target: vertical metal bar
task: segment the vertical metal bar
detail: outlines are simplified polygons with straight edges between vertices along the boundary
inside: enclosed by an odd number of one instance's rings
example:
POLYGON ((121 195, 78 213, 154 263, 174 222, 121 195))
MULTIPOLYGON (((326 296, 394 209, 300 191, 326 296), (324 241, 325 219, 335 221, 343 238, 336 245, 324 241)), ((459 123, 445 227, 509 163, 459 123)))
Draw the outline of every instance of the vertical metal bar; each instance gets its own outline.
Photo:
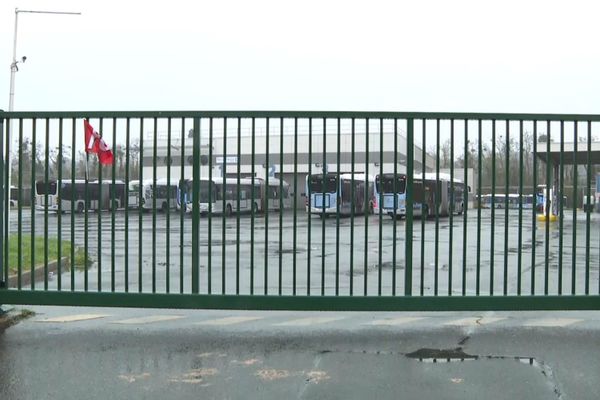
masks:
MULTIPOLYGON (((8 182, 13 180, 8 173, 13 170, 7 166, 12 165, 11 152, 11 146, 12 144, 8 138, 12 136, 12 121, 4 118, 3 113, 0 113, 0 143, 0 176, 3 182, 0 186, 2 193, 0 199, 0 225, 2 232, 0 239, 1 258, 0 263, 0 289, 5 289, 8 285, 9 267, 9 249, 10 203, 11 191, 8 182), (3 139, 6 138, 6 146, 3 139), (5 201, 8 206, 4 206, 5 201)), ((19 213, 21 212, 21 180, 19 179, 18 189, 19 213)), ((20 252, 21 247, 19 243, 18 250, 20 252)), ((18 259, 22 257, 18 252, 18 259)), ((21 142, 19 142, 19 147, 21 146, 21 142)))
MULTIPOLYGON (((335 293, 337 297, 339 293, 340 251, 340 218, 341 196, 338 196, 336 215, 336 272, 335 293)), ((336 179, 339 186, 340 179, 341 159, 340 161, 341 153, 341 121, 339 117, 337 120, 337 158, 336 179)))
POLYGON ((468 171, 469 135, 469 121, 464 119, 465 129, 465 137, 464 160, 463 173, 464 171, 464 179, 463 196, 465 200, 465 206, 463 214, 463 259, 462 282, 462 295, 465 296, 466 294, 466 286, 467 264, 467 224, 468 204, 469 200, 468 193, 468 177, 467 173, 468 171))
POLYGON ((237 169, 236 208, 236 294, 240 294, 240 214, 239 209, 240 211, 241 173, 241 118, 238 117, 237 122, 237 164, 237 169))
POLYGON ((297 193, 298 157, 298 118, 294 118, 294 180, 293 178, 294 185, 294 191, 293 206, 294 210, 293 219, 293 295, 296 295, 297 277, 297 219, 297 193))
MULTIPOLYGON (((70 290, 74 292, 75 286, 75 214, 75 192, 76 162, 75 164, 76 156, 76 119, 72 118, 71 164, 71 207, 70 211, 71 235, 70 237, 71 241, 71 275, 70 290)), ((85 268, 87 269, 87 257, 84 261, 85 268)))
POLYGON ((364 203, 363 207, 365 224, 364 249, 364 296, 367 296, 368 292, 368 243, 368 225, 370 210, 370 200, 371 202, 369 187, 369 147, 370 125, 370 119, 366 117, 365 123, 366 125, 365 168, 364 185, 365 183, 364 194, 364 203))
POLYGON ((549 286, 549 255, 550 241, 549 230, 551 210, 551 205, 550 186, 552 181, 551 176, 551 162, 550 151, 551 129, 551 123, 548 119, 547 123, 546 138, 546 189, 543 198, 544 198, 546 214, 545 223, 545 271, 544 294, 548 296, 549 286))
MULTIPOLYGON (((278 295, 282 296, 282 288, 283 280, 282 276, 283 270, 283 263, 282 259, 283 251, 282 244, 283 246, 283 213, 281 212, 282 206, 282 199, 280 195, 279 231, 278 268, 278 295)), ((283 156, 283 148, 284 150, 283 141, 284 120, 281 116, 280 121, 280 149, 279 153, 280 169, 280 193, 282 192, 283 178, 284 169, 283 156)))
MULTIPOLYGON (((421 215, 420 219, 421 231, 420 274, 420 295, 424 296, 425 280, 425 218, 423 214, 423 208, 426 202, 425 199, 424 194, 421 205, 421 215)), ((426 145, 427 119, 422 121, 423 144, 422 155, 422 163, 421 178, 423 190, 423 194, 425 193, 425 183, 426 157, 425 153, 426 145)))
MULTIPOLYGON (((194 117, 193 124, 193 161, 192 216, 192 290, 192 294, 199 294, 199 228, 200 206, 199 192, 201 175, 200 174, 200 117, 194 117)), ((210 197, 210 189, 209 191, 209 199, 210 197)))
MULTIPOLYGON (((434 295, 438 296, 439 276, 439 224, 440 198, 442 194, 441 188, 440 177, 440 120, 437 118, 436 123, 436 188, 434 192, 435 206, 435 233, 434 256, 434 295)), ((423 173, 423 179, 425 179, 425 173, 423 173)))
MULTIPOLYGON (((112 167, 112 177, 111 200, 111 267, 111 292, 115 292, 115 280, 116 276, 115 261, 115 233, 116 229, 115 227, 116 219, 115 215, 116 209, 116 174, 116 161, 113 160, 112 167)), ((113 133, 113 147, 116 151, 116 132, 117 128, 116 123, 116 118, 112 118, 113 124, 112 125, 113 133)))
MULTIPOLYGON (((98 196, 97 219, 97 259, 97 288, 98 292, 102 292, 102 243, 102 234, 102 221, 101 217, 102 213, 102 173, 102 165, 98 160, 98 196)), ((103 118, 101 118, 99 124, 99 131, 102 136, 103 130, 103 118)))
MULTIPOLYGON (((36 192, 36 175, 37 153, 37 121, 34 117, 32 120, 32 141, 31 145, 32 155, 31 187, 31 251, 30 276, 35 277, 35 261, 36 257, 35 246, 35 235, 36 231, 35 226, 36 192)), ((35 279, 31 279, 30 286, 31 290, 35 290, 35 279)))
POLYGON ((213 119, 212 116, 209 120, 209 183, 209 196, 210 200, 208 204, 208 238, 207 281, 207 286, 208 294, 212 294, 212 229, 213 199, 216 199, 217 191, 216 185, 213 184, 213 144, 214 146, 213 137, 213 119))
POLYGON ((186 121, 184 117, 181 120, 181 159, 180 192, 180 196, 179 200, 180 206, 180 233, 179 242, 180 246, 179 273, 180 271, 179 281, 180 293, 183 294, 184 290, 184 222, 184 217, 187 211, 187 203, 189 196, 189 186, 185 174, 185 164, 186 162, 185 153, 186 121), (183 191, 186 194, 182 194, 183 191))
MULTIPOLYGON (((254 294, 254 238, 255 214, 256 210, 255 203, 255 146, 256 134, 255 123, 255 119, 253 116, 252 121, 251 153, 251 215, 250 244, 250 283, 251 285, 250 290, 250 294, 254 294)), ((295 270, 295 254, 294 255, 294 272, 295 270)), ((295 292, 295 283, 294 285, 294 294, 295 292)))
POLYGON ((589 295, 590 266, 590 216, 592 211, 590 203, 591 189, 591 144, 592 138, 591 134, 592 124, 590 120, 587 123, 587 186, 586 184, 587 192, 587 201, 583 203, 588 205, 588 209, 586 213, 586 252, 585 275, 585 294, 589 295))
POLYGON ((412 272, 413 240, 413 188, 414 166, 414 119, 408 117, 407 122, 407 167, 406 198, 406 213, 405 236, 405 296, 412 296, 412 272))
POLYGON ((158 158, 157 154, 158 128, 158 122, 156 116, 153 120, 153 164, 152 171, 153 169, 152 186, 152 293, 156 293, 156 212, 157 204, 156 200, 158 192, 157 189, 157 162, 158 158))
POLYGON ((125 160, 125 189, 126 193, 125 200, 125 218, 124 225, 125 223, 124 235, 125 253, 124 268, 124 289, 126 293, 129 292, 129 210, 130 206, 129 201, 130 165, 130 119, 129 116, 126 120, 126 137, 125 160))
POLYGON ((577 205, 579 204, 578 199, 578 165, 577 161, 578 143, 578 122, 574 121, 574 139, 573 162, 572 173, 573 171, 573 199, 572 203, 573 215, 573 226, 572 249, 572 261, 571 294, 576 295, 576 253, 577 245, 576 247, 577 237, 577 205))
MULTIPOLYGON (((8 272, 9 266, 5 259, 8 252, 4 246, 8 241, 8 235, 6 229, 10 223, 7 217, 5 220, 5 213, 10 209, 11 191, 8 181, 13 181, 4 174, 11 168, 5 167, 5 152, 4 138, 10 135, 5 133, 5 122, 4 113, 0 111, 0 230, 2 230, 0 237, 0 290, 6 289, 8 282, 8 272)), ((7 163, 11 162, 8 154, 10 150, 10 145, 7 140, 6 149, 7 153, 6 160, 7 163)), ((17 207, 21 208, 20 201, 17 207)), ((18 251, 20 253, 20 245, 19 244, 18 251)), ((21 182, 17 183, 20 187, 21 182)), ((10 212, 6 215, 10 216, 10 212)), ((20 260, 20 254, 18 254, 20 260)))
POLYGON ((398 175, 397 167, 398 163, 398 135, 397 126, 398 122, 397 119, 393 119, 394 127, 394 131, 393 129, 394 139, 394 184, 393 189, 394 195, 394 199, 393 230, 393 241, 394 245, 392 247, 392 296, 396 296, 396 268, 397 254, 396 250, 397 230, 397 220, 398 198, 398 193, 399 189, 397 185, 398 175))
POLYGON ((350 230, 350 282, 349 293, 351 297, 353 295, 354 283, 354 274, 353 276, 354 268, 354 228, 355 206, 355 186, 354 182, 355 166, 355 118, 352 118, 351 131, 352 129, 351 136, 351 208, 350 215, 351 213, 350 230))
POLYGON ((517 275, 517 294, 521 296, 522 276, 521 278, 522 270, 522 240, 523 206, 523 198, 524 194, 523 189, 523 172, 524 168, 523 151, 523 120, 519 120, 519 125, 519 198, 519 209, 518 218, 519 222, 518 231, 517 275))
POLYGON ((563 279, 563 229, 564 215, 563 211, 564 203, 563 198, 564 200, 564 120, 560 120, 560 154, 559 158, 560 178, 559 182, 560 186, 558 202, 559 202, 559 238, 558 261, 558 294, 562 295, 563 279))
MULTIPOLYGON (((448 296, 452 296, 453 278, 453 234, 454 210, 454 206, 455 205, 451 204, 452 210, 449 214, 449 251, 448 274, 448 296)), ((455 122, 452 118, 450 122, 450 178, 451 192, 453 197, 455 196, 454 179, 454 128, 455 122)), ((465 201, 466 206, 466 198, 465 201)))
MULTIPOLYGON (((45 200, 44 215, 44 290, 48 290, 48 265, 49 259, 48 226, 48 203, 49 181, 49 157, 50 159, 49 150, 50 146, 49 142, 50 134, 49 135, 50 127, 50 123, 48 118, 46 118, 45 129, 45 150, 44 173, 44 178, 45 192, 44 196, 45 200)), ((33 275, 31 279, 36 279, 33 275)))
MULTIPOLYGON (((312 205, 311 198, 312 192, 310 182, 310 178, 312 174, 312 165, 313 161, 312 156, 313 149, 312 144, 312 118, 308 118, 309 126, 308 149, 308 174, 306 180, 306 199, 305 203, 307 206, 307 255, 307 296, 310 296, 311 292, 311 238, 312 225, 311 220, 312 215, 311 210, 312 205)), ((280 206, 280 214, 284 211, 280 206)))
MULTIPOLYGON (((19 198, 18 221, 18 263, 17 288, 21 291, 22 285, 23 260, 22 251, 22 206, 21 208, 22 201, 23 163, 23 120, 19 118, 19 157, 18 161, 19 175, 18 179, 19 183, 19 198)), ((36 204, 33 201, 30 208, 35 209, 36 204)), ((11 267, 8 264, 7 269, 11 267)), ((10 151, 10 147, 6 150, 10 151)), ((8 233, 6 237, 8 241, 8 233)), ((8 222, 7 227, 10 225, 8 222)), ((10 197, 10 191, 8 195, 10 197)), ((33 225, 32 230, 33 232, 33 225)))
POLYGON ((143 268, 142 270, 143 262, 143 240, 142 236, 143 226, 143 217, 144 205, 142 202, 144 197, 143 194, 144 190, 143 179, 143 139, 144 119, 140 118, 140 135, 139 150, 138 171, 139 175, 138 196, 138 291, 140 294, 143 290, 143 268))
MULTIPOLYGON (((264 207, 263 211, 265 216, 265 240, 264 273, 264 295, 268 295, 268 259, 269 255, 268 248, 269 216, 270 206, 270 199, 271 191, 269 187, 270 167, 269 152, 270 154, 270 118, 266 117, 266 123, 265 166, 267 171, 265 179, 265 188, 263 192, 263 201, 264 207)), ((284 211, 280 208, 279 212, 284 211)), ((281 197, 281 192, 278 197, 281 197)))
POLYGON ((504 269, 503 294, 506 296, 508 292, 508 241, 509 237, 508 230, 509 220, 508 222, 509 208, 509 196, 510 166, 510 121, 506 119, 506 140, 505 151, 506 155, 505 174, 505 187, 504 204, 505 208, 504 231, 504 269))
POLYGON ((170 293, 170 255, 171 243, 170 245, 171 229, 170 221, 172 193, 171 182, 171 167, 172 159, 171 155, 172 139, 172 119, 168 117, 167 126, 167 197, 166 220, 166 256, 165 279, 166 293, 170 293))
MULTIPOLYGON (((222 220, 221 219, 222 227, 221 225, 222 233, 221 240, 222 244, 221 271, 221 294, 225 294, 226 290, 226 215, 227 181, 227 166, 228 162, 227 151, 227 118, 222 119, 224 123, 223 134, 223 151, 222 156, 223 161, 221 171, 222 169, 222 201, 223 203, 221 216, 222 220)), ((267 143, 268 141, 268 131, 267 133, 267 143)), ((264 253, 267 254, 266 248, 264 253)), ((266 228, 265 232, 269 230, 266 228)))
MULTIPOLYGON (((379 174, 380 178, 379 181, 380 183, 379 198, 376 200, 378 204, 379 229, 378 250, 378 296, 382 296, 382 238, 383 234, 382 230, 382 226, 383 190, 382 184, 383 182, 383 118, 380 118, 380 122, 379 131, 380 135, 379 140, 379 174)), ((376 185, 378 181, 374 181, 374 185, 376 185)))
POLYGON ((495 215, 496 201, 495 197, 496 175, 496 120, 492 120, 492 183, 491 194, 492 198, 491 205, 491 217, 490 221, 491 223, 490 246, 490 295, 493 296, 494 292, 494 253, 495 249, 494 245, 495 239, 495 215))
MULTIPOLYGON (((481 183, 482 167, 483 139, 482 121, 478 120, 477 133, 478 137, 477 140, 478 144, 477 155, 477 257, 477 280, 475 292, 479 297, 481 286, 481 183)), ((452 202, 454 204, 454 198, 452 202)))
MULTIPOLYGON (((327 119, 323 118, 323 138, 322 173, 322 179, 321 192, 322 200, 321 223, 322 232, 321 233, 321 295, 325 295, 325 247, 326 243, 325 236, 325 220, 327 216, 325 212, 326 206, 326 177, 328 168, 327 167, 327 157, 326 150, 327 152, 326 133, 327 129, 326 125, 327 119)), ((339 181, 335 183, 338 188, 337 193, 339 190, 340 183, 339 181)))
MULTIPOLYGON (((62 212, 63 214, 62 204, 63 192, 62 194, 63 178, 62 174, 63 158, 63 119, 59 118, 59 138, 57 162, 58 166, 57 188, 58 196, 57 230, 57 251, 58 255, 57 262, 57 289, 58 291, 62 290, 62 212)), ((70 245, 73 246, 74 242, 70 245)))
MULTIPOLYGON (((482 191, 481 193, 482 181, 482 155, 483 151, 482 136, 482 120, 478 120, 478 185, 477 220, 477 247, 476 264, 477 262, 476 271, 476 295, 480 296, 481 284, 481 213, 481 199, 482 191)), ((451 191, 452 195, 452 210, 451 214, 453 213, 454 205, 454 190, 453 186, 451 191)), ((463 210, 466 203, 468 199, 464 199, 463 206, 463 210)), ((466 181, 464 185, 467 185, 466 181)))
POLYGON ((533 121, 533 183, 533 196, 532 219, 532 248, 531 275, 531 285, 530 294, 533 295, 535 294, 535 278, 536 256, 536 225, 537 203, 537 182, 538 178, 537 151, 537 121, 533 121))

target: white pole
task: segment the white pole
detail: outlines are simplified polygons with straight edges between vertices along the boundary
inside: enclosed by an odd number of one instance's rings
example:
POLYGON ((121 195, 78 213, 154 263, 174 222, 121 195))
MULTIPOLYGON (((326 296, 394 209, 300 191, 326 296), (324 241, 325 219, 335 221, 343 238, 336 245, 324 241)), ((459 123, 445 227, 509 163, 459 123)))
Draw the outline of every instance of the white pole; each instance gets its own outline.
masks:
MULTIPOLYGON (((15 111, 14 110, 15 80, 18 69, 17 63, 26 61, 24 56, 22 61, 17 61, 17 44, 18 22, 18 13, 50 14, 67 15, 81 15, 80 12, 45 11, 27 10, 20 10, 15 7, 15 18, 13 44, 13 59, 11 65, 10 87, 9 96, 9 112, 15 111)), ((8 163, 8 191, 10 197, 10 189, 12 182, 12 162, 10 161, 13 133, 13 121, 11 117, 9 124, 9 132, 7 145, 8 163)), ((9 207, 7 211, 7 219, 6 223, 10 224, 10 201, 8 201, 9 207)))

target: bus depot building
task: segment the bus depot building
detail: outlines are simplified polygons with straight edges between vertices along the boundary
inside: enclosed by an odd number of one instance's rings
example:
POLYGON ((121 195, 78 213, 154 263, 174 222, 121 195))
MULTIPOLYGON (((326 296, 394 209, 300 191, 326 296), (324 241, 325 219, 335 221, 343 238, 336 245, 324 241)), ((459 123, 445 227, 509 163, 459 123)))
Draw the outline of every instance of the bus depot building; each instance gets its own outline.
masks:
MULTIPOLYGON (((214 134, 212 140, 212 148, 207 144, 211 142, 208 133, 203 131, 201 137, 200 156, 200 173, 203 178, 238 178, 238 172, 241 178, 255 177, 264 179, 271 178, 282 179, 290 185, 290 191, 296 198, 297 209, 304 209, 305 203, 303 197, 306 191, 306 177, 310 174, 335 173, 346 173, 367 174, 373 176, 382 173, 406 174, 406 138, 402 133, 384 132, 382 136, 379 132, 371 133, 344 133, 311 134, 307 132, 289 133, 272 133, 267 137, 265 132, 256 131, 253 141, 251 133, 230 135, 225 139, 222 134, 214 134), (394 145, 398 151, 394 153, 394 145)), ((191 180, 193 173, 193 142, 191 138, 185 139, 182 158, 181 140, 167 141, 162 135, 158 135, 156 145, 156 167, 154 163, 154 154, 150 152, 142 157, 143 166, 142 171, 143 179, 158 179, 170 177, 172 182, 179 182, 182 178, 191 180)), ((414 151, 414 171, 419 174, 423 169, 423 150, 415 144, 414 151)), ((435 172, 435 159, 432 155, 425 153, 425 172, 435 172)), ((457 172, 455 177, 460 180, 462 176, 457 172)), ((154 135, 147 135, 146 143, 154 135)))

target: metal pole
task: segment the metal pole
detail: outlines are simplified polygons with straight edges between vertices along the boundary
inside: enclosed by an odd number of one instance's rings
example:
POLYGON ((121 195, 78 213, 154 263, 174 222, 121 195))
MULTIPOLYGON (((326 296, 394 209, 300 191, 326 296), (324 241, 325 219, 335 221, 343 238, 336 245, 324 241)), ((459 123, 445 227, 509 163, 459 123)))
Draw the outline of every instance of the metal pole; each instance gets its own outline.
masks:
MULTIPOLYGON (((18 70, 17 64, 20 62, 25 62, 26 57, 23 57, 21 61, 17 61, 16 55, 17 49, 18 17, 18 13, 46 14, 69 15, 81 15, 80 12, 47 11, 29 10, 20 10, 15 7, 15 17, 13 43, 13 55, 11 67, 9 98, 9 106, 8 111, 10 112, 14 111, 14 105, 15 83, 16 73, 18 70)), ((8 140, 6 144, 7 150, 7 154, 10 155, 12 143, 12 131, 13 133, 12 124, 12 119, 9 119, 9 129, 8 140)), ((8 180, 7 184, 10 192, 12 181, 12 163, 9 162, 7 166, 8 170, 8 180)), ((10 220, 10 207, 7 213, 7 224, 10 220)))

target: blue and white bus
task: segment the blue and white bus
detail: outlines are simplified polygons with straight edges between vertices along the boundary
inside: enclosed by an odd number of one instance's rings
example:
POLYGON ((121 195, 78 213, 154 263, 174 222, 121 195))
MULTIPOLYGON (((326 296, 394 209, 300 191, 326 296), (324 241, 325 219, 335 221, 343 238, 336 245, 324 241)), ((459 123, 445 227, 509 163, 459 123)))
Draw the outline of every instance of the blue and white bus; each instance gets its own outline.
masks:
MULTIPOLYGON (((211 180, 207 178, 201 178, 199 188, 199 203, 200 213, 204 215, 209 213, 216 214, 225 214, 229 216, 234 213, 251 212, 259 213, 263 211, 263 205, 261 185, 261 181, 257 178, 254 179, 254 194, 252 188, 253 182, 253 178, 241 178, 238 186, 238 178, 224 178, 218 177, 211 180)), ((193 211, 193 180, 189 179, 180 182, 177 199, 179 209, 184 203, 186 212, 193 211)))
MULTIPOLYGON (((435 209, 437 204, 439 216, 448 216, 451 211, 459 215, 463 213, 467 205, 468 187, 461 181, 455 178, 452 185, 449 174, 427 173, 423 174, 416 174, 413 180, 413 216, 423 216, 427 218, 436 214, 435 209)), ((402 218, 406 216, 406 174, 396 174, 396 183, 394 188, 394 174, 384 174, 375 178, 375 197, 376 201, 375 212, 379 212, 378 203, 382 195, 383 199, 383 208, 381 212, 397 218, 402 218)))
POLYGON ((368 213, 373 213, 375 203, 374 186, 374 177, 361 173, 340 173, 338 182, 338 173, 332 173, 322 174, 316 174, 308 175, 306 179, 306 206, 309 213, 324 216, 328 216, 333 214, 337 214, 339 207, 339 214, 347 216, 368 213))

